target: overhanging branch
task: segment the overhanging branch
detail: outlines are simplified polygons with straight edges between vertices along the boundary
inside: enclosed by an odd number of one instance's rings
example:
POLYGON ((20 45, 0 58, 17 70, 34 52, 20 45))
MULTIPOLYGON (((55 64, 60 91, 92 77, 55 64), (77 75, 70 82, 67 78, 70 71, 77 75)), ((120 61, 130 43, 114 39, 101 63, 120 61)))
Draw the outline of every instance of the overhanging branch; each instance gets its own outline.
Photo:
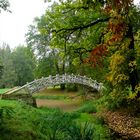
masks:
POLYGON ((54 30, 57 34, 58 33, 62 31, 74 31, 86 29, 86 28, 91 27, 101 22, 105 22, 109 20, 111 18, 109 17, 105 18, 101 18, 103 19, 98 18, 97 20, 93 21, 90 23, 86 25, 78 26, 76 26, 72 28, 63 28, 59 30, 58 31, 54 30))

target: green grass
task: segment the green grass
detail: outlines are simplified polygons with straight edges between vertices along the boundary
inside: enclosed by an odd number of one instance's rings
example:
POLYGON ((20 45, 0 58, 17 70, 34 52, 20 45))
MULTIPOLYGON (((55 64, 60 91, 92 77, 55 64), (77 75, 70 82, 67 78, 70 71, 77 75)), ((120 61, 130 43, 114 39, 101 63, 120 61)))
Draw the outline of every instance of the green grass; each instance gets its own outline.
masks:
POLYGON ((89 114, 85 113, 79 113, 80 115, 77 119, 76 121, 79 122, 88 122, 86 121, 93 123, 93 116, 89 114))
POLYGON ((49 99, 53 100, 51 99, 56 100, 60 100, 68 98, 67 97, 66 95, 62 96, 57 95, 59 96, 55 96, 51 95, 53 96, 47 95, 35 95, 33 96, 37 99, 49 99))
POLYGON ((1 131, 0 140, 4 139, 9 140, 10 140, 11 137, 13 140, 21 140, 26 139, 31 140, 32 138, 32 136, 36 138, 41 137, 38 135, 33 131, 34 127, 37 127, 32 123, 37 120, 39 116, 39 114, 41 115, 40 111, 32 107, 25 105, 22 103, 15 101, 1 100, 0 103, 0 117, 1 115, 0 128, 1 131))
POLYGON ((82 105, 81 106, 81 107, 76 110, 77 112, 84 113, 96 113, 97 111, 96 107, 94 103, 90 101, 91 102, 86 102, 82 105))
POLYGON ((102 121, 91 114, 85 113, 75 112, 71 112, 69 113, 63 112, 59 109, 52 109, 44 107, 40 108, 36 108, 26 105, 23 103, 17 101, 1 100, 0 103, 0 129, 1 131, 0 140, 26 140, 24 139, 33 140, 31 139, 40 140, 53 140, 66 140, 67 136, 71 137, 74 135, 78 138, 80 139, 84 135, 80 134, 85 128, 85 137, 91 135, 91 139, 92 137, 91 132, 94 132, 94 140, 109 140, 107 130, 102 121), (68 133, 70 129, 71 133, 68 133), (90 125, 85 125, 87 123, 90 125), (55 137, 57 139, 52 139, 55 137))
POLYGON ((3 88, 5 89, 0 89, 0 94, 2 94, 7 91, 11 89, 9 88, 3 88))
MULTIPOLYGON (((63 112, 60 107, 60 109, 44 107, 36 108, 27 105, 21 102, 8 100, 0 100, 0 132, 1 130, 0 140, 26 140, 24 139, 31 140, 33 139, 38 140, 71 140, 75 139, 76 140, 87 140, 85 139, 92 140, 109 140, 108 128, 105 125, 103 119, 96 116, 97 112, 98 112, 97 103, 96 103, 92 101, 81 103, 81 99, 80 101, 80 105, 82 106, 78 107, 75 111, 67 112, 63 112), (93 139, 91 138, 94 137, 93 139)), ((75 102, 79 101, 79 98, 73 101, 69 99, 66 99, 67 95, 68 94, 63 94, 59 89, 55 90, 50 90, 49 88, 50 93, 48 95, 44 93, 33 95, 37 98, 42 99, 61 100, 65 103, 65 102, 68 103, 75 102), (53 94, 54 93, 56 93, 54 91, 58 92, 58 94, 53 94), (51 97, 51 92, 52 92, 52 96, 51 97)))

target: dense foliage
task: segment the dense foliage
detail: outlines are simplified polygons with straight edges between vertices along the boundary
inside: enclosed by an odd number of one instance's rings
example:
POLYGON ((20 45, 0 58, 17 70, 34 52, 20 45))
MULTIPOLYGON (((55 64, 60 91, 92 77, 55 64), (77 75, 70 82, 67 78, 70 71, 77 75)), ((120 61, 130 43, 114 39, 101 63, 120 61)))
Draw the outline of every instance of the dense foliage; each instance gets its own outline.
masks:
POLYGON ((2 71, 1 69, 0 87, 4 88, 9 87, 17 86, 21 86, 25 84, 28 82, 32 81, 34 78, 34 63, 35 63, 33 55, 28 47, 20 46, 16 48, 12 51, 8 45, 4 43, 1 47, 0 50, 0 56, 2 71))
POLYGON ((27 38, 27 43, 32 49, 37 51, 39 56, 43 59, 45 58, 49 60, 51 52, 58 52, 54 54, 60 59, 56 61, 55 57, 53 57, 55 60, 54 67, 56 67, 56 73, 74 72, 83 75, 87 75, 97 79, 99 81, 101 81, 108 85, 107 89, 109 89, 108 93, 112 103, 113 100, 115 106, 118 107, 125 101, 137 100, 139 97, 139 77, 138 73, 139 69, 139 49, 137 49, 138 41, 134 41, 134 37, 139 30, 138 24, 140 20, 139 18, 140 12, 139 7, 134 6, 133 1, 127 0, 122 2, 121 0, 107 1, 94 1, 90 0, 88 1, 84 0, 82 1, 62 1, 56 2, 48 9, 44 15, 39 18, 36 18, 34 24, 30 26, 29 31, 26 36, 27 38))

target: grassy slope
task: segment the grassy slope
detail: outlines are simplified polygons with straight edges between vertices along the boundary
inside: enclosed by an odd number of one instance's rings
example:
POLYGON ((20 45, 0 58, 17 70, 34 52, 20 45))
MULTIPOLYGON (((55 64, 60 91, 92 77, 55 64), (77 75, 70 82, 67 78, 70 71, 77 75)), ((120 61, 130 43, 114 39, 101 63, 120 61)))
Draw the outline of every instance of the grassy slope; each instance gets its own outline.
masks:
MULTIPOLYGON (((15 101, 7 101, 1 100, 0 103, 0 109, 4 108, 6 109, 7 108, 9 110, 4 111, 3 116, 4 114, 4 119, 3 119, 1 127, 0 126, 1 131, 0 140, 26 140, 24 139, 30 140, 35 139, 37 140, 42 139, 40 140, 46 139, 46 135, 41 131, 42 127, 41 124, 43 124, 43 118, 48 117, 52 119, 55 119, 56 115, 58 117, 63 115, 64 114, 56 109, 43 108, 37 109, 23 104, 15 101)), ((79 113, 75 112, 73 113, 67 113, 59 121, 63 122, 63 118, 65 120, 66 117, 68 117, 68 122, 66 123, 69 123, 69 118, 71 118, 70 120, 76 121, 78 123, 83 123, 88 122, 94 126, 96 130, 95 139, 96 140, 101 140, 99 139, 106 140, 104 139, 108 140, 107 134, 105 134, 106 128, 101 126, 100 122, 96 122, 96 119, 89 114, 85 113, 79 113)), ((54 121, 52 121, 51 124, 51 126, 54 121)))
POLYGON ((51 130, 52 131, 56 130, 55 129, 55 121, 57 125, 62 123, 66 121, 65 128, 71 122, 75 122, 74 124, 78 123, 83 124, 88 121, 94 128, 95 129, 94 140, 109 140, 109 138, 106 127, 103 123, 102 119, 98 119, 96 115, 96 107, 90 103, 85 103, 79 108, 78 108, 73 112, 68 113, 64 113, 56 109, 44 107, 38 108, 34 108, 32 107, 16 101, 0 100, 0 129, 0 140, 26 140, 24 139, 30 140, 34 139, 35 140, 41 140, 45 139, 50 140, 46 137, 48 136, 47 132, 51 130), (50 124, 50 121, 46 122, 46 118, 52 121, 50 124), (94 112, 94 114, 88 114, 91 113, 94 112), (58 118, 58 123, 57 121, 58 118))
POLYGON ((1 133, 3 133, 0 135, 1 137, 0 139, 11 140, 12 137, 14 140, 18 139, 17 140, 27 139, 29 140, 33 138, 33 137, 37 138, 41 137, 34 131, 37 131, 37 129, 34 123, 36 121, 40 118, 39 117, 43 112, 38 109, 36 109, 34 108, 23 104, 15 101, 8 101, 1 100, 0 103, 1 115, 3 119, 2 120, 2 124, 1 129, 2 129, 1 133))

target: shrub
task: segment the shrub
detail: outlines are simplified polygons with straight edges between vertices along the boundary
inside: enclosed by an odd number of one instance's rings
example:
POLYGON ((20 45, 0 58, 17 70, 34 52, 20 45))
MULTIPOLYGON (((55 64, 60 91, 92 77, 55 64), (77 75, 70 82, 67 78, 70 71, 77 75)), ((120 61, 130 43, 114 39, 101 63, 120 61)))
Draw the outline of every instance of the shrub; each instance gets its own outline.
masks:
POLYGON ((73 84, 66 84, 66 89, 68 92, 73 91, 78 91, 78 89, 77 85, 73 84))
POLYGON ((86 103, 77 110, 77 112, 82 113, 96 113, 97 111, 96 107, 95 106, 92 102, 87 102, 89 103, 86 103))

